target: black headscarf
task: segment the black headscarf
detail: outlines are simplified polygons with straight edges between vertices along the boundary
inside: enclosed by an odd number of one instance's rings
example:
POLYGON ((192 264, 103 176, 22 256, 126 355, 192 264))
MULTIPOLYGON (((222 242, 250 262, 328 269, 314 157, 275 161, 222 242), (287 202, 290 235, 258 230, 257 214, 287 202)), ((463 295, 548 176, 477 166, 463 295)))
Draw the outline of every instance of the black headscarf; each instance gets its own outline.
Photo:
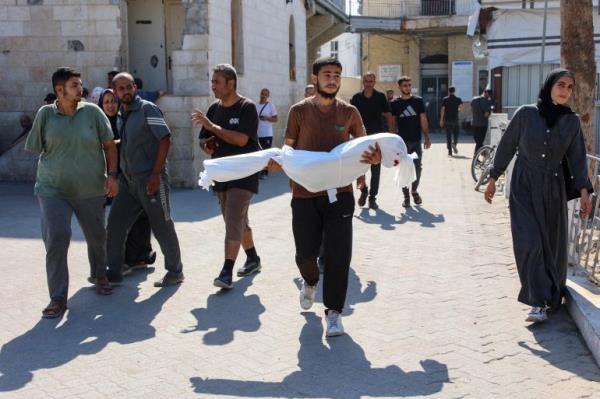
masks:
POLYGON ((574 79, 574 77, 572 73, 566 69, 562 68, 557 68, 550 72, 546 78, 544 84, 539 92, 537 106, 540 114, 546 121, 548 128, 552 128, 560 116, 573 113, 573 111, 567 106, 556 104, 551 100, 551 92, 552 88, 561 77, 568 76, 574 79))
MULTIPOLYGON (((105 89, 100 96, 98 101, 98 105, 104 112, 103 106, 103 102, 104 98, 107 93, 111 93, 114 97, 117 102, 117 112, 118 110, 120 105, 118 97, 116 95, 112 89, 105 89)), ((113 116, 112 117, 107 115, 106 115, 111 123, 111 127, 113 131, 113 134, 115 139, 119 139, 119 132, 117 126, 117 114, 113 116)))

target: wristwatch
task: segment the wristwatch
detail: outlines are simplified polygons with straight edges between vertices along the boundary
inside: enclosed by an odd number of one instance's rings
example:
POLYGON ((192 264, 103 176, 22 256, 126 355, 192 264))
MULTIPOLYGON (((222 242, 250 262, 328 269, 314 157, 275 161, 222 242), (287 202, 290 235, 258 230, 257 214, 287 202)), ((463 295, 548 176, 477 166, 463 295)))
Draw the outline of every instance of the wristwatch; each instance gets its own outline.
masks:
POLYGON ((108 174, 108 176, 113 176, 111 177, 117 178, 118 176, 118 171, 110 171, 106 174, 108 174))

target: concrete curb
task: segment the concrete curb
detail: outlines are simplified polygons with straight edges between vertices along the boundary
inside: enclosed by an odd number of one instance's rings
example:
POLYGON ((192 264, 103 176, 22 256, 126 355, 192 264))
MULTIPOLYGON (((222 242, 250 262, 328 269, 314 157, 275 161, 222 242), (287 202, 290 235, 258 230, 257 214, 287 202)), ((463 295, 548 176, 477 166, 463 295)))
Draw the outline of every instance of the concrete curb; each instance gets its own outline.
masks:
POLYGON ((570 314, 581 333, 585 342, 595 359, 596 363, 600 366, 600 288, 592 283, 586 278, 584 270, 578 266, 573 274, 573 269, 569 268, 568 274, 566 301, 567 308, 570 314))

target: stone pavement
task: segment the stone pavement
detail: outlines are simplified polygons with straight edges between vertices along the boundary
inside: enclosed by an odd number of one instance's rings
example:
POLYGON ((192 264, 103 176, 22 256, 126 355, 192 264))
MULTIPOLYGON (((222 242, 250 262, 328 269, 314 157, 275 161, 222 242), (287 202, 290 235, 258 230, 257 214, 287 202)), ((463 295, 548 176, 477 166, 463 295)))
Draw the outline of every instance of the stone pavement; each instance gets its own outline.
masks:
POLYGON ((446 158, 444 144, 439 142, 424 154, 423 206, 404 210, 400 205, 402 197, 392 186, 392 171, 383 169, 379 211, 355 210, 354 253, 344 322, 348 335, 332 339, 323 338, 323 306, 318 302, 311 311, 302 312, 298 303, 298 274, 295 266, 287 181, 282 175, 269 177, 261 186, 261 194, 255 198, 250 215, 259 254, 263 261, 263 273, 237 281, 231 292, 219 292, 211 285, 222 264, 223 225, 214 196, 201 190, 173 192, 173 213, 182 246, 186 281, 178 288, 156 290, 151 283, 163 273, 161 255, 153 273, 138 272, 108 297, 98 297, 85 281, 88 269, 85 245, 75 222, 70 254, 71 285, 70 310, 61 321, 40 320, 40 312, 47 302, 43 248, 39 231, 39 212, 29 184, 0 184, 0 246, 2 250, 0 293, 0 398, 261 397, 348 398, 374 397, 493 398, 600 398, 600 373, 567 312, 561 311, 546 324, 533 327, 524 322, 527 308, 515 300, 519 285, 511 248, 506 202, 500 196, 492 206, 485 204, 481 193, 475 193, 469 171, 472 145, 460 145, 460 157, 446 158))

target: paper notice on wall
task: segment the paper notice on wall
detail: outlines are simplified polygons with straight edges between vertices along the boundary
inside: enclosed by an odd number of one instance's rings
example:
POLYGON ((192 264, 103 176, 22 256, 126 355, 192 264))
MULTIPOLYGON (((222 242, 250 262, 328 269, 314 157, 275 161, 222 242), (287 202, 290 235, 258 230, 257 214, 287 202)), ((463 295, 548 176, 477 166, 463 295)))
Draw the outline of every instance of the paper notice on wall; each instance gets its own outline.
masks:
POLYGON ((469 101, 473 96, 473 61, 454 61, 452 64, 452 84, 456 89, 455 95, 462 98, 465 101, 469 101))
POLYGON ((385 64, 383 65, 379 65, 378 70, 378 80, 381 82, 396 82, 402 75, 402 64, 385 64))

